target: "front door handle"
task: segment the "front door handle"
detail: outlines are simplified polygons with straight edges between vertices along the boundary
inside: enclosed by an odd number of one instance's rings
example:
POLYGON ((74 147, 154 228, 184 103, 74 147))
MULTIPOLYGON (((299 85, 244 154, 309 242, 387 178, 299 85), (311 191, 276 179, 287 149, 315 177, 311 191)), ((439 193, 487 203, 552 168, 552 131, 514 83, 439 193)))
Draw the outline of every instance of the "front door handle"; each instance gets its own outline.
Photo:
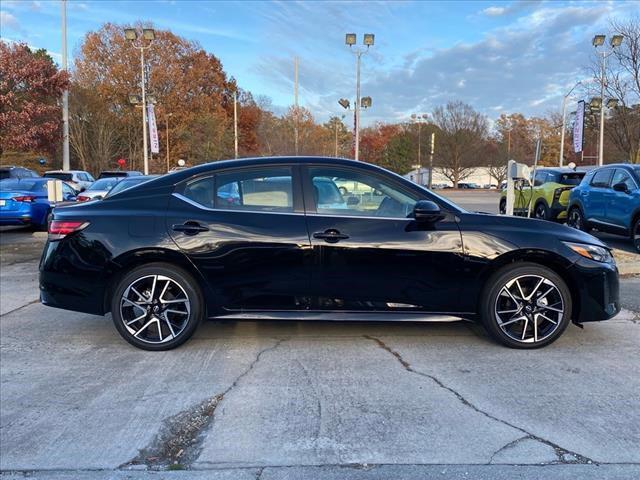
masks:
POLYGON ((201 232, 209 231, 209 228, 195 221, 188 221, 183 224, 174 224, 172 227, 173 230, 177 232, 182 232, 188 235, 196 235, 201 232))
POLYGON ((313 233, 313 238, 325 240, 328 243, 336 243, 342 240, 348 239, 350 235, 343 234, 335 229, 329 229, 323 232, 317 232, 313 233))

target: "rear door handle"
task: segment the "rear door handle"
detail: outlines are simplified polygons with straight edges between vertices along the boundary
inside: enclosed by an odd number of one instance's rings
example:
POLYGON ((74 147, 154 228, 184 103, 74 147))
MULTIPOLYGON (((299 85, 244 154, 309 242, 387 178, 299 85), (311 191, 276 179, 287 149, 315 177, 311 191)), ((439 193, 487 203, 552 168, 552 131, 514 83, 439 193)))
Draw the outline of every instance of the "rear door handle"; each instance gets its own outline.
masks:
POLYGON ((343 234, 335 229, 329 229, 323 232, 317 232, 313 233, 313 238, 317 239, 321 239, 328 243, 336 243, 342 240, 348 239, 350 235, 343 234))
POLYGON ((174 224, 172 227, 173 230, 177 232, 182 232, 188 235, 195 235, 201 232, 209 231, 209 228, 195 221, 188 221, 183 224, 174 224))

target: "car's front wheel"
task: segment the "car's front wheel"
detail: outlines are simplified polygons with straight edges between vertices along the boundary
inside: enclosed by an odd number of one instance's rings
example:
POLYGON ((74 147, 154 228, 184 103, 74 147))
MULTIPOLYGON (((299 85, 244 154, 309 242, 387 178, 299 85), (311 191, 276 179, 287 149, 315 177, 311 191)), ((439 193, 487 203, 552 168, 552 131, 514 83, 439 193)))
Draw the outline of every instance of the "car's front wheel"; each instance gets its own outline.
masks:
POLYGON ((547 206, 542 202, 540 202, 535 206, 534 213, 534 217, 538 219, 544 220, 548 219, 549 215, 547 206))
POLYGON ((148 350, 167 350, 179 346, 191 337, 204 316, 204 303, 199 287, 191 275, 176 266, 160 263, 154 263, 135 268, 119 281, 114 293, 111 304, 111 311, 115 327, 125 340, 137 347, 148 350))
POLYGON ((480 313, 483 324, 490 336, 504 345, 514 348, 528 349, 542 347, 555 341, 563 332, 571 321, 572 301, 569 289, 561 277, 552 270, 539 264, 519 262, 503 267, 492 276, 485 287, 480 313))
POLYGON ((640 254, 640 217, 638 217, 635 221, 632 230, 631 238, 633 242, 635 248, 640 254))
POLYGON ((569 211, 567 217, 567 225, 573 228, 583 231, 588 232, 590 229, 579 207, 572 207, 569 211))

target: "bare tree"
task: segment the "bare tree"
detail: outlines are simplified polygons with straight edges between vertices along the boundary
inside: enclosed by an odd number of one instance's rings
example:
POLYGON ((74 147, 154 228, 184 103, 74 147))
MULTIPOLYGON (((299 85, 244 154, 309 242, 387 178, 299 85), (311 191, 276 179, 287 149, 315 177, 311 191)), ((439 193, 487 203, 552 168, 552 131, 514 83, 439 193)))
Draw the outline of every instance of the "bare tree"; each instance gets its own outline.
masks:
POLYGON ((479 166, 483 163, 479 155, 487 136, 488 126, 486 117, 474 110, 471 106, 460 101, 450 102, 445 106, 437 107, 433 113, 434 123, 441 131, 438 143, 439 147, 436 153, 436 168, 457 187, 459 182, 470 175, 474 167, 479 166))

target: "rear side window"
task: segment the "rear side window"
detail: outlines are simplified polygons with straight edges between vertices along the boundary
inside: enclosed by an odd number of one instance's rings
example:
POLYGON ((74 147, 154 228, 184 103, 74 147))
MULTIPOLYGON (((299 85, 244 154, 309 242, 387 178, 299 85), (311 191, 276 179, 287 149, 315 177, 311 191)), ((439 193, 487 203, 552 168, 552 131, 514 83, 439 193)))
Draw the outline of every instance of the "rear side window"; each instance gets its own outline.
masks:
POLYGON ((205 178, 201 178, 191 182, 186 185, 183 191, 183 195, 198 204, 208 208, 214 208, 214 177, 207 177, 205 178))
POLYGON ((288 212, 293 211, 293 183, 291 167, 262 167, 253 169, 245 169, 220 173, 215 176, 215 184, 216 188, 215 201, 216 207, 221 208, 244 210, 288 212))
POLYGON ((560 175, 558 183, 565 185, 580 185, 581 181, 585 174, 581 172, 576 172, 574 173, 565 173, 560 175))
POLYGON ((591 181, 591 186, 595 187, 604 188, 609 187, 612 174, 612 169, 605 169, 595 172, 595 173, 591 181))

